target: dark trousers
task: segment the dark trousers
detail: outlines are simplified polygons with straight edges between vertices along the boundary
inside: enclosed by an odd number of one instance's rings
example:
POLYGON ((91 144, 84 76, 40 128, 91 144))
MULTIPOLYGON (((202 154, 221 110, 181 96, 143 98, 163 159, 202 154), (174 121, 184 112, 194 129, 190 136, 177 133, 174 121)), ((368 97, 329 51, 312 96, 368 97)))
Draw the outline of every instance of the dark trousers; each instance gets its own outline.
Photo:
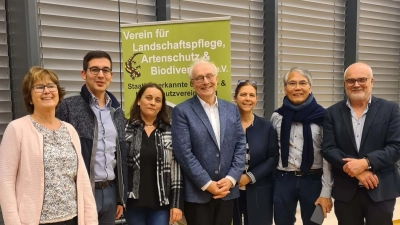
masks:
POLYGON ((321 174, 317 174, 300 176, 295 176, 294 174, 277 171, 275 179, 273 199, 274 207, 274 220, 276 225, 294 225, 296 220, 295 214, 296 214, 297 203, 300 202, 301 216, 303 225, 316 225, 316 223, 311 222, 310 219, 315 208, 314 204, 320 195, 321 189, 322 189, 321 174))
POLYGON ((373 201, 368 194, 367 189, 363 188, 359 188, 356 193, 352 200, 348 202, 344 202, 336 200, 334 202, 334 206, 335 214, 338 220, 339 225, 378 225, 392 225, 392 221, 394 208, 396 200, 395 199, 378 202, 373 201), (366 223, 364 223, 364 218, 365 220, 366 223))
POLYGON ((233 225, 248 225, 248 219, 247 206, 247 202, 246 191, 242 190, 240 190, 240 197, 234 201, 234 206, 233 221, 233 225))
POLYGON ((38 224, 41 225, 78 225, 78 222, 77 217, 75 217, 71 219, 66 221, 58 222, 54 223, 38 224))
POLYGON ((114 225, 115 223, 116 218, 117 198, 117 188, 114 181, 109 186, 103 189, 95 189, 95 198, 98 215, 98 219, 99 225, 114 225))
POLYGON ((199 203, 195 203, 185 202, 184 207, 184 211, 186 220, 188 225, 231 225, 232 221, 234 200, 211 199, 209 202, 203 204, 199 203))

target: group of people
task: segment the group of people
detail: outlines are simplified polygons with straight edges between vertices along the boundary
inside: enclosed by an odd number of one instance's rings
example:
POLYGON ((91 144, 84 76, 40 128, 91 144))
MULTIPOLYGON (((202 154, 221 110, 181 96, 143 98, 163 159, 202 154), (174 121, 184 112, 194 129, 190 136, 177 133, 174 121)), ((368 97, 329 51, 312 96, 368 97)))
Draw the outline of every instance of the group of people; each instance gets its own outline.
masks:
POLYGON ((0 203, 6 225, 26 224, 71 225, 112 225, 123 213, 128 225, 166 225, 181 220, 184 214, 188 225, 242 225, 259 225, 272 224, 274 219, 276 225, 294 225, 296 209, 299 202, 303 224, 314 225, 310 219, 317 205, 321 206, 324 216, 331 211, 334 197, 335 212, 339 225, 362 225, 391 224, 396 199, 400 194, 400 176, 395 163, 400 159, 400 117, 398 104, 372 96, 373 78, 372 68, 363 63, 356 63, 348 67, 344 73, 344 87, 348 98, 326 109, 319 105, 312 94, 312 78, 308 70, 294 67, 283 78, 285 95, 282 106, 275 111, 269 121, 254 114, 253 110, 258 101, 257 82, 250 80, 239 80, 233 96, 236 104, 217 98, 218 69, 212 62, 200 60, 193 63, 188 74, 196 95, 173 108, 171 115, 163 88, 154 83, 147 83, 139 90, 126 118, 119 102, 107 89, 112 79, 112 59, 105 51, 91 51, 84 56, 81 77, 85 82, 79 95, 64 98, 65 91, 60 85, 57 75, 50 70, 33 66, 23 80, 22 89, 26 108, 29 115, 13 121, 6 128, 0 148, 0 203))

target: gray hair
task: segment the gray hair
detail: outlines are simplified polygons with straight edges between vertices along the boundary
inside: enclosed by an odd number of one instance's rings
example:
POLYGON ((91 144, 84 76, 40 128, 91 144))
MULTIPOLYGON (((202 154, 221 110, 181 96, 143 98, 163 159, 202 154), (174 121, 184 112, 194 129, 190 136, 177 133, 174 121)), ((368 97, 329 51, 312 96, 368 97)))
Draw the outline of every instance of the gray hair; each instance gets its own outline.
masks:
POLYGON ((352 65, 356 64, 362 65, 368 68, 368 69, 370 73, 370 78, 373 78, 373 73, 372 68, 368 65, 364 63, 360 62, 356 62, 358 63, 354 63, 346 68, 346 70, 344 72, 344 78, 346 78, 346 73, 347 75, 348 70, 352 65))
POLYGON ((189 78, 192 79, 193 77, 193 72, 192 74, 193 68, 194 68, 198 65, 204 63, 206 63, 210 65, 214 68, 214 73, 212 73, 216 76, 218 76, 218 70, 215 64, 207 60, 201 59, 198 60, 194 60, 189 69, 189 78))
POLYGON ((290 71, 286 73, 283 78, 283 83, 285 87, 288 81, 289 75, 292 72, 297 72, 299 73, 307 79, 307 80, 311 87, 312 85, 312 78, 311 74, 307 69, 298 67, 293 67, 289 70, 290 71))

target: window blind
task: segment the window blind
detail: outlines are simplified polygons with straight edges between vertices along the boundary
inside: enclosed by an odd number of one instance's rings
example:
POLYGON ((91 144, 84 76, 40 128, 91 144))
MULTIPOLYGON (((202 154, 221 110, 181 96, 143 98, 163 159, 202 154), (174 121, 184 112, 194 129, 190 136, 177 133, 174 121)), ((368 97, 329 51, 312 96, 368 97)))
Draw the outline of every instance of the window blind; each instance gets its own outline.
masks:
POLYGON ((0 0, 0 143, 4 132, 4 131, 8 124, 12 119, 12 106, 11 93, 10 86, 11 88, 10 77, 9 62, 7 36, 7 20, 5 4, 5 0, 0 0))
POLYGON ((328 0, 324 1, 312 0, 299 1, 295 0, 278 0, 278 78, 278 107, 281 106, 284 95, 283 77, 289 71, 291 67, 302 67, 308 69, 311 73, 313 80, 312 91, 318 103, 325 107, 332 105, 343 98, 344 47, 345 43, 345 0, 328 0))
POLYGON ((366 63, 371 66, 374 74, 374 80, 373 95, 395 102, 400 103, 400 94, 399 90, 400 86, 400 15, 400 2, 387 0, 378 1, 366 0, 360 0, 359 19, 358 56, 358 60, 366 63))
POLYGON ((102 50, 109 53, 113 61, 113 78, 108 90, 114 94, 122 103, 122 96, 121 83, 123 78, 120 77, 121 72, 120 68, 121 62, 119 44, 119 24, 147 22, 156 21, 156 9, 155 0, 74 0, 38 0, 38 4, 40 47, 42 64, 45 68, 54 70, 59 77, 61 86, 66 88, 67 94, 79 92, 84 82, 81 78, 80 73, 84 55, 91 50, 102 50))

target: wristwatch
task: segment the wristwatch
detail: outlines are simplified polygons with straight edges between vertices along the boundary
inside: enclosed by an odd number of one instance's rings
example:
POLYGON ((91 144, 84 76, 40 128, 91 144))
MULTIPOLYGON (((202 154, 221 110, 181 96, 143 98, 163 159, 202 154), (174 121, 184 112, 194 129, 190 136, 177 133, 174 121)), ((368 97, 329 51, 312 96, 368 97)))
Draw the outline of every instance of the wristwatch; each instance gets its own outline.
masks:
POLYGON ((370 161, 368 158, 369 157, 366 157, 362 158, 365 159, 367 161, 368 165, 367 170, 371 170, 372 169, 370 161))

